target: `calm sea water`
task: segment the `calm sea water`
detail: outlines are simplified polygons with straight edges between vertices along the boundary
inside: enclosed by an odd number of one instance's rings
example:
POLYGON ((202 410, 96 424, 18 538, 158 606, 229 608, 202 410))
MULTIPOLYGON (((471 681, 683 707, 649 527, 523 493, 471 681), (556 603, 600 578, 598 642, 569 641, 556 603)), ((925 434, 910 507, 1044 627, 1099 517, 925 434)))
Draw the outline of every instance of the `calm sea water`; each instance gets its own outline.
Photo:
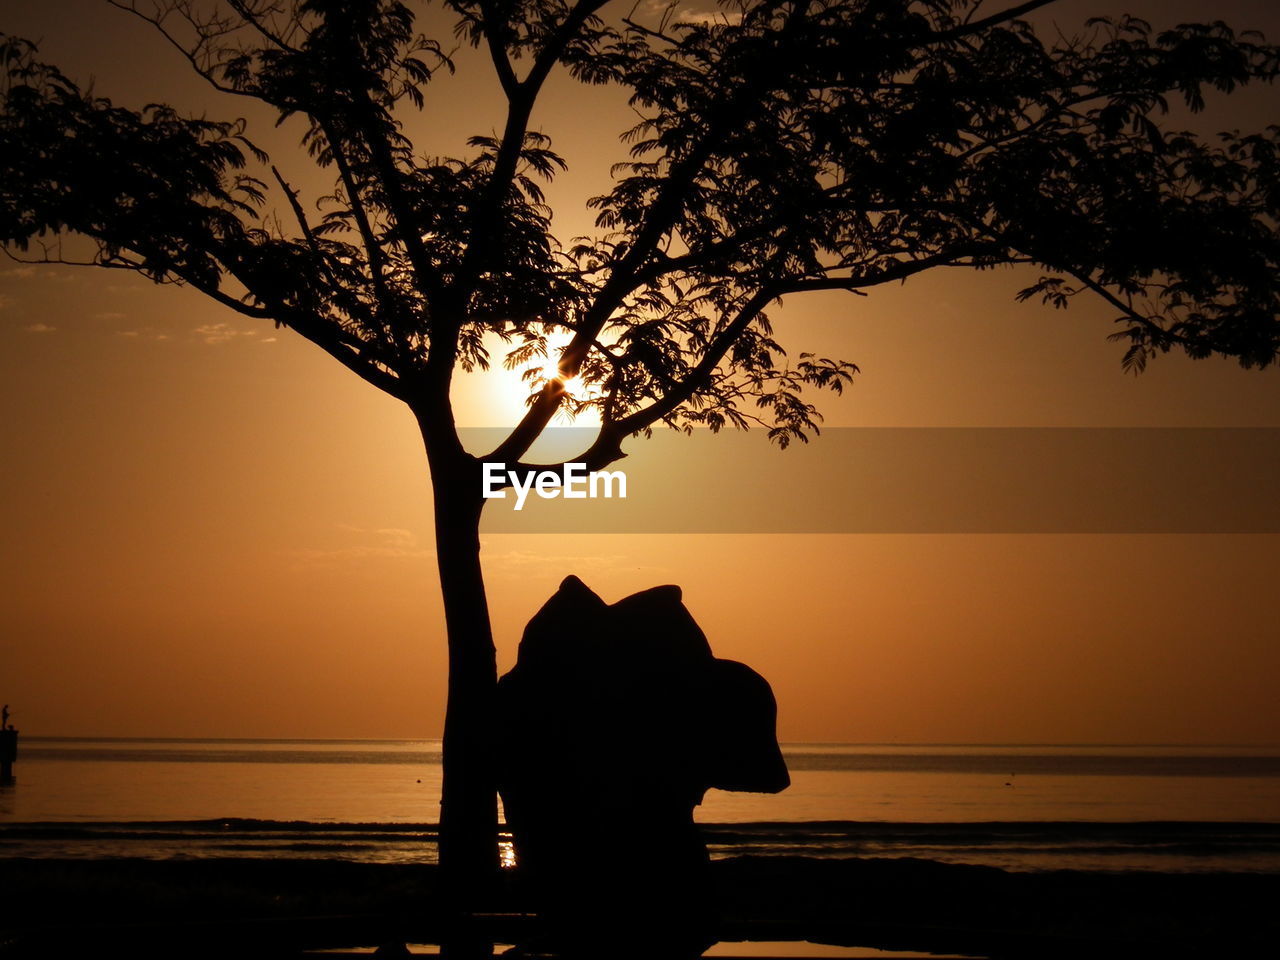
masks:
MULTIPOLYGON (((1280 748, 1093 746, 937 746, 794 744, 784 746, 794 785, 778 796, 710 792, 698 812, 714 856, 761 854, 828 856, 907 856, 1017 868, 1280 871, 1280 748)), ((27 737, 21 743, 16 786, 0 789, 0 855, 50 857, 302 857, 388 862, 433 861, 441 767, 438 741, 306 741, 65 739, 27 737)), ((601 857, 625 856, 626 823, 619 823, 613 836, 601 838, 601 857)))

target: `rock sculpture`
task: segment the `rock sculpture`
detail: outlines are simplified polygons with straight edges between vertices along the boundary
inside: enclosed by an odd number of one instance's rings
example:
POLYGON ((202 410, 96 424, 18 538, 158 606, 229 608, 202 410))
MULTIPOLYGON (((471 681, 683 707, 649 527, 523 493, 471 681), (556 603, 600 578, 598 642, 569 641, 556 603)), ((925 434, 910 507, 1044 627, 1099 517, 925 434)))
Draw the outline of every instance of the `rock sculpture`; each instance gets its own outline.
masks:
POLYGON ((712 913, 706 879, 708 855, 692 818, 707 788, 777 793, 790 781, 775 735, 776 705, 768 682, 744 664, 715 658, 705 636, 684 606, 679 586, 658 586, 609 605, 571 575, 526 626, 515 667, 499 681, 500 790, 516 847, 517 865, 562 955, 597 954, 606 940, 609 952, 697 957, 707 945, 712 913))

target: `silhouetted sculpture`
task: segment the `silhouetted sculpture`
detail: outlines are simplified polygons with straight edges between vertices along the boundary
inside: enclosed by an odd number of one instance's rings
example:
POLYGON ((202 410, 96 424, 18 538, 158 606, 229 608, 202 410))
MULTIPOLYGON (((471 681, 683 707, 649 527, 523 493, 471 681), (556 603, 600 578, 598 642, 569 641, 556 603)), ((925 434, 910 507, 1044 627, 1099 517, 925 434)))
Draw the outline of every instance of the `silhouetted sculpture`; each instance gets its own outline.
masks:
POLYGON ((526 626, 515 667, 499 681, 500 788, 521 874, 528 882, 557 949, 568 955, 598 953, 606 937, 610 951, 673 957, 698 955, 712 941, 706 881, 707 853, 691 816, 708 788, 777 793, 790 783, 775 735, 776 705, 768 683, 745 664, 714 658, 706 638, 682 602, 679 586, 659 586, 608 605, 572 575, 526 626))

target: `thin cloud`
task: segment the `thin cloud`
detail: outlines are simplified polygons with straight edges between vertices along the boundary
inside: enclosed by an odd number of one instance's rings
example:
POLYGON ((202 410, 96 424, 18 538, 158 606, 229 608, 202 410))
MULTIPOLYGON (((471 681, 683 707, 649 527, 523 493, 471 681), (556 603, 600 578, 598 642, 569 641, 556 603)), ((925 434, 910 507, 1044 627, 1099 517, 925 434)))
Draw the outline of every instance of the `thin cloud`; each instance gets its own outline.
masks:
POLYGON ((301 564, 330 564, 372 559, 411 560, 423 560, 433 558, 435 554, 433 550, 421 549, 412 550, 386 546, 365 545, 341 548, 327 549, 300 549, 288 551, 287 555, 301 564))
POLYGON ((611 569, 627 566, 627 558, 622 555, 553 555, 517 550, 511 550, 500 553, 482 555, 486 565, 521 569, 533 566, 545 566, 551 562, 560 567, 574 567, 582 569, 611 569))
POLYGON ((647 19, 665 19, 669 23, 691 23, 704 24, 721 23, 736 24, 741 22, 743 14, 739 11, 726 11, 707 1, 686 3, 679 0, 647 0, 638 8, 641 15, 647 19))
POLYGON ((207 344, 217 345, 240 339, 258 337, 258 331, 251 329, 238 329, 225 322, 211 324, 205 324, 194 329, 194 334, 207 344))
POLYGON ((418 544, 417 534, 409 530, 397 528, 382 528, 372 532, 383 540, 386 544, 406 548, 416 548, 418 544))
POLYGON ((42 322, 38 322, 34 324, 28 325, 23 328, 26 332, 38 334, 45 334, 54 332, 58 329, 56 327, 42 322))
POLYGON ((417 535, 412 531, 400 528, 386 528, 370 529, 339 523, 336 528, 357 542, 330 548, 306 548, 289 551, 288 555, 300 565, 336 565, 376 559, 401 561, 406 560, 416 561, 434 559, 435 550, 421 547, 417 535))
POLYGON ((155 328, 142 328, 138 329, 128 329, 115 331, 115 335, 121 337, 135 340, 158 341, 165 341, 171 339, 170 334, 157 331, 155 328))
POLYGON ((347 524, 337 524, 336 528, 344 533, 360 537, 374 538, 384 545, 398 547, 416 547, 418 543, 417 534, 410 530, 402 528, 380 528, 370 529, 347 524))

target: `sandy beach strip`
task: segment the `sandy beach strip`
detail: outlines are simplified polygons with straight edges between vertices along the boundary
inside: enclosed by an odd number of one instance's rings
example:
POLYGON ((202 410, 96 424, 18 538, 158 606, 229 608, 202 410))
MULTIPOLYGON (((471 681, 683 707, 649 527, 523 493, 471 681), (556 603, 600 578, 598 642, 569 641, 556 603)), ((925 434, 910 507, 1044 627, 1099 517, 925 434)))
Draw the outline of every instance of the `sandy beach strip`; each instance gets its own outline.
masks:
MULTIPOLYGON (((994 868, 905 859, 817 859, 798 857, 743 857, 715 862, 709 899, 720 919, 716 931, 724 941, 799 941, 976 956, 1079 957, 1158 955, 1164 957, 1260 952, 1280 935, 1280 874, 1045 873, 1011 873, 994 868)), ((105 941, 126 943, 134 956, 160 956, 182 942, 184 956, 247 956, 245 952, 364 947, 390 942, 433 943, 462 926, 497 940, 516 943, 537 927, 514 871, 506 871, 479 916, 458 916, 443 908, 435 866, 287 860, 194 860, 188 861, 8 859, 0 862, 0 886, 6 906, 0 925, 0 957, 47 956, 51 941, 69 956, 81 950, 96 952, 105 941)), ((621 931, 644 921, 620 902, 614 924, 621 931)))

